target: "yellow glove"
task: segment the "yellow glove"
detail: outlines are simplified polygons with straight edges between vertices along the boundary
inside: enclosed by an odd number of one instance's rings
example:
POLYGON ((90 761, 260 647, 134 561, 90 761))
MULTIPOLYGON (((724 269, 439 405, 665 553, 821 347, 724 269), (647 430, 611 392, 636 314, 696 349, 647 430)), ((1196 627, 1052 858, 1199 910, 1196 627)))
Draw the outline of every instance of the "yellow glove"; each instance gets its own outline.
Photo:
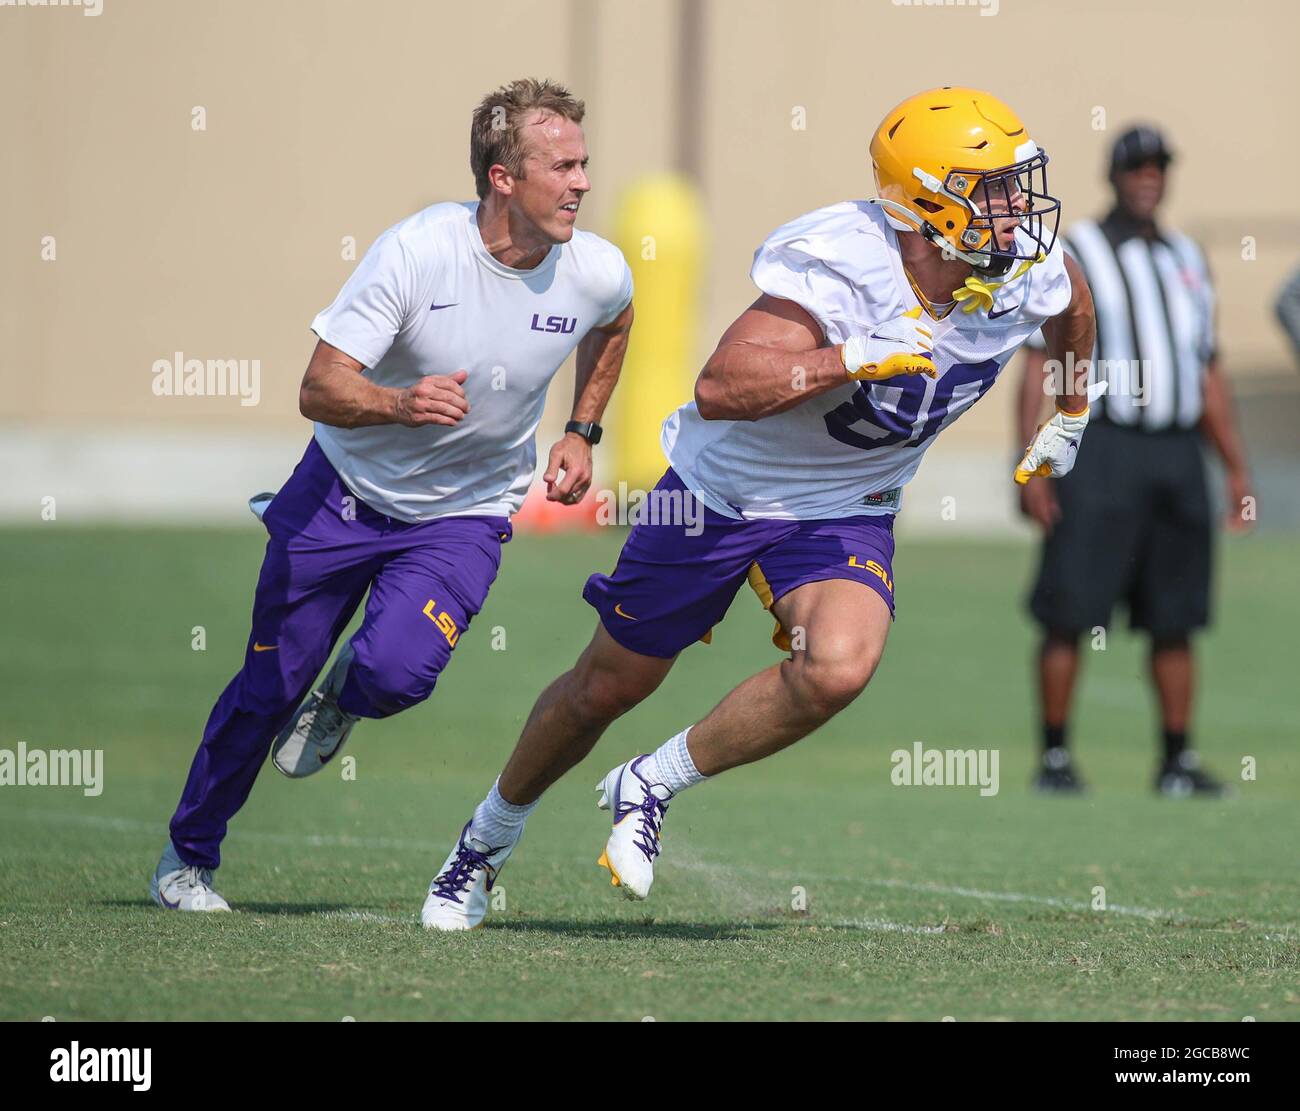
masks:
POLYGON ((920 306, 876 327, 870 335, 850 337, 839 349, 841 360, 850 379, 876 381, 891 378, 898 375, 923 373, 935 379, 938 374, 932 355, 933 335, 929 328, 920 322, 921 310, 920 306))
POLYGON ((1048 420, 1041 424, 1014 473, 1015 483, 1026 485, 1032 476, 1063 476, 1072 469, 1083 433, 1087 423, 1089 410, 1085 408, 1082 413, 1070 414, 1059 410, 1048 420))

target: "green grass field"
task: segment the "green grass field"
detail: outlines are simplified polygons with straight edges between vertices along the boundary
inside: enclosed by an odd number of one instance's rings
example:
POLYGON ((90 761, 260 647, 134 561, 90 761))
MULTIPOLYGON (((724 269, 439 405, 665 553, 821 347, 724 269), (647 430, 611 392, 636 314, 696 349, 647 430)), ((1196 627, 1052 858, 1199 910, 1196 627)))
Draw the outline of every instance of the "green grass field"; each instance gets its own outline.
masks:
POLYGON ((1141 644, 1117 627, 1106 651, 1089 654, 1074 747, 1094 792, 1080 800, 1039 798, 1026 790, 1036 747, 1030 691, 1031 634, 1021 606, 1033 552, 1017 544, 900 541, 895 570, 900 614, 884 662, 864 697, 821 732, 775 758, 697 788, 673 804, 653 899, 626 904, 595 865, 607 828, 591 787, 611 764, 652 746, 706 712, 731 684, 777 659, 767 617, 745 592, 710 646, 689 649, 660 693, 613 728, 591 758, 545 798, 499 885, 507 904, 473 935, 427 935, 417 921, 426 882, 505 757, 538 690, 572 661, 594 624, 578 593, 589 570, 610 568, 622 537, 520 538, 509 546, 498 585, 431 702, 388 721, 362 723, 350 744, 358 775, 289 782, 268 768, 232 828, 217 886, 238 911, 228 917, 167 915, 147 901, 147 883, 208 709, 241 658, 262 539, 255 530, 81 531, 61 523, 0 534, 4 603, 0 629, 1 747, 104 748, 105 790, 91 799, 75 787, 0 787, 0 1017, 10 1019, 644 1019, 1104 1019, 1279 1020, 1300 1018, 1300 765, 1294 639, 1300 612, 1295 538, 1276 535, 1229 541, 1221 548, 1217 628, 1202 641, 1203 688, 1197 734, 1208 765, 1239 787, 1231 802, 1165 801, 1151 796, 1155 727, 1141 644), (988 799, 969 788, 892 787, 889 753, 917 741, 939 748, 998 748, 1002 790, 988 799), (1240 782, 1243 757, 1256 759, 1257 780, 1240 782), (207 651, 191 650, 193 627, 206 628, 207 651), (1091 910, 1094 887, 1104 886, 1109 910, 1091 910), (505 628, 506 650, 492 651, 492 627, 505 628))

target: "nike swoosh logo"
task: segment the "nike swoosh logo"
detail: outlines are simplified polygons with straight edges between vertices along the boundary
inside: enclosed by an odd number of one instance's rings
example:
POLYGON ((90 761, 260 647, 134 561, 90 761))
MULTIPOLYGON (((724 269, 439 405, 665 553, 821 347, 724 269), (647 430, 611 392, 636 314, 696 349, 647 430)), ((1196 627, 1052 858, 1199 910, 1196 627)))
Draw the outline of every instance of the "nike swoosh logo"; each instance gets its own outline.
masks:
POLYGON ((440 305, 434 302, 430 307, 430 311, 434 311, 451 307, 455 307, 460 303, 451 303, 440 305))
POLYGON ((278 649, 279 645, 262 645, 256 642, 253 644, 253 649, 254 653, 276 650, 278 649))
POLYGON ((987 312, 987 319, 992 320, 1014 311, 1020 307, 1019 304, 1015 306, 995 312, 991 310, 987 312))
POLYGON ((626 619, 634 621, 639 620, 623 611, 620 603, 615 606, 614 611, 617 615, 626 619))

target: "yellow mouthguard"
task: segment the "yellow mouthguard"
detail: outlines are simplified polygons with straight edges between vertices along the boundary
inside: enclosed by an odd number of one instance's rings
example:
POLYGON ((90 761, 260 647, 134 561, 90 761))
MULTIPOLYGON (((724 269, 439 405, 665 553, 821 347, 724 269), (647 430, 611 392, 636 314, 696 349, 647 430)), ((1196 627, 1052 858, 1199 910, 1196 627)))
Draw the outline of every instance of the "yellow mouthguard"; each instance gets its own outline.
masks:
POLYGON ((1011 277, 1003 281, 985 281, 973 275, 966 277, 963 287, 953 291, 953 299, 960 304, 963 312, 970 313, 982 308, 986 311, 992 308, 994 302, 995 290, 1018 279, 1032 266, 1045 260, 1047 254, 1040 252, 1034 260, 1024 260, 1011 277))

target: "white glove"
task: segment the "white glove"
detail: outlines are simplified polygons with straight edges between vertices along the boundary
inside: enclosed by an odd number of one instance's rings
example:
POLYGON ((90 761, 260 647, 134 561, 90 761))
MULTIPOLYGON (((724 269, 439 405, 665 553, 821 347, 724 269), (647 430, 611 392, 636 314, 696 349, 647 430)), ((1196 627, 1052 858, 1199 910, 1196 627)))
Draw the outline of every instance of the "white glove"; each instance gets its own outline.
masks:
POLYGON ((933 335, 929 327, 920 322, 921 307, 877 326, 869 336, 851 336, 840 348, 841 360, 851 380, 883 380, 902 374, 924 373, 935 379, 938 372, 933 360, 933 335))
POLYGON ((1071 414, 1059 410, 1048 420, 1040 426, 1014 473, 1014 481, 1023 486, 1034 476, 1062 477, 1073 468, 1081 440, 1088 421, 1091 402, 1105 392, 1107 383, 1102 382, 1089 387, 1086 399, 1088 403, 1081 413, 1071 414))

